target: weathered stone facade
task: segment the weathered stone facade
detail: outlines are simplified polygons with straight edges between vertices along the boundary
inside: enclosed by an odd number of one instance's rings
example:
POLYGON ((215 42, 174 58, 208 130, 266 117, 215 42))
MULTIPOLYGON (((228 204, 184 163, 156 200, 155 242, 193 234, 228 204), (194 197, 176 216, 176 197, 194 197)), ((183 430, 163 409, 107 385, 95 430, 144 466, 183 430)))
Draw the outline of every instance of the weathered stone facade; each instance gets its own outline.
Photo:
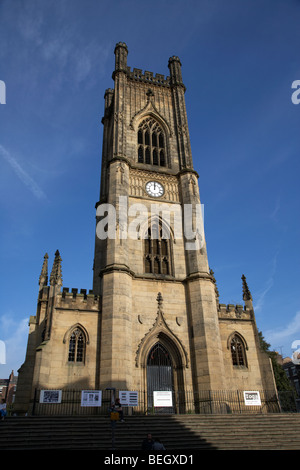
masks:
POLYGON ((61 263, 60 254, 56 254, 48 286, 48 254, 45 258, 40 279, 37 313, 31 318, 26 359, 20 370, 16 406, 21 411, 27 410, 35 388, 99 388, 112 387, 135 390, 147 390, 149 357, 154 346, 159 343, 167 353, 172 372, 172 387, 176 390, 255 390, 259 389, 274 390, 274 381, 269 359, 260 349, 251 296, 244 276, 243 283, 245 306, 220 305, 215 279, 208 263, 205 240, 198 250, 186 250, 186 238, 178 236, 172 210, 183 210, 185 204, 200 204, 198 175, 193 166, 180 62, 179 58, 174 56, 169 59, 170 77, 135 69, 131 71, 127 64, 127 45, 119 42, 115 49, 114 89, 105 90, 105 100, 100 199, 96 206, 98 223, 102 219, 98 210, 109 204, 116 208, 117 220, 113 235, 103 239, 95 236, 94 279, 92 291, 62 289, 61 263), (161 237, 158 241, 144 239, 152 222, 160 231, 166 226, 170 235, 167 242, 161 237), (151 205, 155 204, 172 213, 170 221, 165 221, 162 215, 151 216, 151 205), (160 183, 163 189, 159 198, 146 192, 146 185, 149 181, 160 183), (147 209, 149 217, 136 224, 138 204, 147 209), (135 237, 127 237, 129 224, 134 224, 135 237))

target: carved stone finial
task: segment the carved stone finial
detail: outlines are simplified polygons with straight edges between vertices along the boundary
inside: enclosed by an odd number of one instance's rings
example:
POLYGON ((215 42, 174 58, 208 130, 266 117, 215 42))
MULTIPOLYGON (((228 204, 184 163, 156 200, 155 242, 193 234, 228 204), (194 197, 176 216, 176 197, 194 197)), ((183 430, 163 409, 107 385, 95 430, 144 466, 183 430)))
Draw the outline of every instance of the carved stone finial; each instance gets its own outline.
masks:
POLYGON ((148 104, 150 102, 153 102, 154 96, 154 95, 153 91, 149 88, 147 92, 146 91, 147 100, 148 104))
POLYGON ((48 282, 48 254, 46 253, 44 257, 43 265, 42 268, 41 273, 39 278, 39 282, 40 288, 47 286, 48 282))
POLYGON ((149 88, 147 92, 146 93, 147 96, 154 96, 154 95, 153 91, 149 88))
POLYGON ((243 274, 241 278, 243 282, 243 299, 244 301, 251 300, 252 302, 252 297, 247 283, 246 278, 243 274))
POLYGON ((159 308, 161 308, 163 303, 163 298, 161 293, 159 292, 157 296, 157 299, 156 299, 158 303, 159 308))
POLYGON ((60 256, 59 250, 58 249, 55 253, 55 257, 50 277, 50 285, 54 286, 55 285, 62 286, 62 273, 61 262, 62 260, 60 256))

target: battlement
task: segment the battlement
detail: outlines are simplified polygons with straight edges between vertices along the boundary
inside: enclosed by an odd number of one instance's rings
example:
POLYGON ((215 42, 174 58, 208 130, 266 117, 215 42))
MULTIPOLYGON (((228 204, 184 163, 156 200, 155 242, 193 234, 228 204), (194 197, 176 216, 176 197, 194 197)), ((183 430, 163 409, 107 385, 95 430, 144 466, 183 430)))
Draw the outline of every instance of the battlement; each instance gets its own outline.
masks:
POLYGON ((252 310, 250 310, 245 306, 241 305, 227 304, 219 304, 218 313, 219 311, 219 318, 222 319, 231 319, 252 320, 252 310))
POLYGON ((132 72, 129 67, 127 67, 127 74, 128 78, 134 81, 138 81, 150 84, 169 87, 170 85, 170 78, 169 76, 165 78, 165 76, 161 74, 156 73, 155 77, 153 73, 154 72, 146 71, 143 73, 141 69, 134 68, 132 72))
POLYGON ((73 288, 71 289, 67 287, 63 287, 62 292, 62 298, 64 298, 67 296, 72 295, 73 298, 75 298, 78 296, 83 296, 85 300, 88 296, 91 296, 96 298, 99 296, 95 296, 92 290, 89 290, 88 295, 86 289, 80 289, 80 293, 78 293, 78 289, 77 288, 73 288))
MULTIPOLYGON (((169 87, 171 82, 170 78, 158 73, 154 76, 153 72, 147 71, 143 73, 141 69, 135 68, 131 72, 131 68, 127 64, 128 48, 125 42, 118 42, 115 47, 114 53, 115 55, 115 69, 113 73, 113 80, 118 73, 126 74, 129 79, 135 81, 161 86, 169 87)), ((174 74, 175 67, 170 66, 173 62, 177 62, 179 69, 181 65, 178 56, 172 56, 169 61, 170 75, 174 74)))
POLYGON ((64 286, 62 290, 57 297, 56 308, 69 308, 73 309, 76 308, 80 310, 98 310, 99 304, 100 296, 95 295, 92 290, 87 291, 86 289, 80 289, 79 293, 77 288, 68 289, 70 288, 64 286))

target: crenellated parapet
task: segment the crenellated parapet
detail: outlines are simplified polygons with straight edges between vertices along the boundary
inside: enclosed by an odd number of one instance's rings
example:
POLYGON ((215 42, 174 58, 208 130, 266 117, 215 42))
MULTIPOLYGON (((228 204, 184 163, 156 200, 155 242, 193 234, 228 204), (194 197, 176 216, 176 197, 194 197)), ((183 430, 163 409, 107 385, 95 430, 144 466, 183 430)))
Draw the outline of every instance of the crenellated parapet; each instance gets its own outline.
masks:
POLYGON ((248 308, 245 306, 237 304, 238 305, 230 304, 219 304, 218 313, 219 319, 231 320, 234 319, 250 321, 253 319, 253 311, 248 308))
POLYGON ((70 288, 64 287, 61 292, 57 294, 56 303, 55 305, 56 309, 67 309, 85 311, 91 311, 89 310, 98 311, 99 309, 99 301, 101 297, 94 294, 92 290, 80 289, 80 291, 76 288, 70 288))
POLYGON ((127 71, 126 71, 128 79, 139 82, 146 83, 150 85, 154 85, 158 86, 169 87, 170 85, 170 77, 168 76, 166 77, 162 74, 155 73, 155 77, 152 71, 146 71, 143 73, 142 69, 135 68, 131 71, 130 67, 127 67, 127 71))

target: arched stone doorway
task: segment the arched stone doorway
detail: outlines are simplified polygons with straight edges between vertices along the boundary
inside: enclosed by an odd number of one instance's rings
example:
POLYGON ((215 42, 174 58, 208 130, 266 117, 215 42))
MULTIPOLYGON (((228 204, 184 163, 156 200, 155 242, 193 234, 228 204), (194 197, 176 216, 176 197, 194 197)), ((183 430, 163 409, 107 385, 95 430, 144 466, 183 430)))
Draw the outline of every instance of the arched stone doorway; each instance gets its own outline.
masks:
POLYGON ((173 407, 164 408, 159 409, 160 412, 164 412, 171 413, 176 412, 176 408, 178 407, 178 398, 184 395, 183 380, 183 371, 181 357, 175 345, 171 340, 165 341, 168 339, 161 334, 157 342, 152 346, 148 353, 146 363, 146 376, 148 405, 148 409, 154 411, 153 394, 154 391, 172 391, 173 403, 173 407))
POLYGON ((141 380, 144 385, 143 389, 147 394, 147 399, 144 403, 151 409, 153 406, 153 391, 172 391, 175 398, 176 395, 176 405, 173 399, 174 411, 181 410, 185 407, 185 391, 184 387, 185 379, 185 370, 189 364, 188 356, 182 343, 169 327, 165 320, 162 305, 163 299, 160 291, 157 297, 158 307, 156 320, 153 326, 141 341, 138 347, 135 360, 136 367, 140 367, 142 373, 141 380))

